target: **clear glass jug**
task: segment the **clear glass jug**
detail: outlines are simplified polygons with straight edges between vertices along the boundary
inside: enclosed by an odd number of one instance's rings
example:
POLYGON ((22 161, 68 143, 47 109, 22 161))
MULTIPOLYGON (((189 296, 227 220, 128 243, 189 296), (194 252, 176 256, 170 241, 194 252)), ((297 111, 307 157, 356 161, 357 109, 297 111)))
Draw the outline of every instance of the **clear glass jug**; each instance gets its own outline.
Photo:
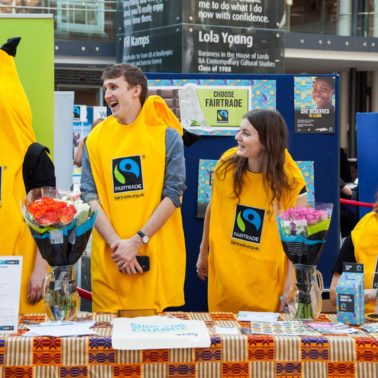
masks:
POLYGON ((51 271, 44 278, 42 286, 42 295, 46 305, 49 318, 54 321, 72 320, 74 319, 79 308, 79 296, 76 287, 75 272, 74 265, 69 265, 67 266, 57 266, 51 267, 51 271))
POLYGON ((321 312, 322 306, 322 292, 324 287, 323 280, 321 273, 316 269, 316 265, 312 265, 294 264, 295 276, 293 280, 293 284, 288 297, 288 310, 295 320, 316 319, 321 312))

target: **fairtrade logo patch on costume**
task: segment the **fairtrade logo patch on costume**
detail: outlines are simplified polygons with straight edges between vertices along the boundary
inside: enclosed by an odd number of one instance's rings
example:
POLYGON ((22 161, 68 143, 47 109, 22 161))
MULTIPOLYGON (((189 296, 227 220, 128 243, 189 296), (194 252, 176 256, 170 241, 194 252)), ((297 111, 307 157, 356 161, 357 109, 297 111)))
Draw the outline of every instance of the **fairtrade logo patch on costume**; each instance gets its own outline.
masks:
POLYGON ((143 190, 143 179, 141 161, 141 156, 130 156, 128 157, 118 158, 112 160, 113 187, 113 193, 120 193, 143 190))
POLYGON ((256 243, 260 244, 263 222, 265 214, 265 210, 243 206, 241 205, 237 205, 232 236, 235 239, 256 243))

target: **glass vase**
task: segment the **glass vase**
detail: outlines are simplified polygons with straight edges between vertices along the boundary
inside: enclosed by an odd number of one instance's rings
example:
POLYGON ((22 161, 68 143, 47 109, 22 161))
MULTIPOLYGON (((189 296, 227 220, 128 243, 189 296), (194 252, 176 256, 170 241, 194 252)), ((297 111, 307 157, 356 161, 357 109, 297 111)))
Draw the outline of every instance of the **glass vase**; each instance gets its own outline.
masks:
POLYGON ((288 304, 288 310, 291 316, 292 315, 294 320, 299 320, 314 319, 318 317, 321 312, 322 306, 323 279, 321 273, 317 270, 315 265, 294 264, 295 275, 292 287, 289 293, 288 304))
POLYGON ((76 289, 75 270, 75 265, 68 265, 66 266, 55 266, 50 268, 51 270, 44 278, 42 286, 42 294, 46 305, 48 317, 53 321, 73 320, 76 316, 79 306, 79 296, 76 289))

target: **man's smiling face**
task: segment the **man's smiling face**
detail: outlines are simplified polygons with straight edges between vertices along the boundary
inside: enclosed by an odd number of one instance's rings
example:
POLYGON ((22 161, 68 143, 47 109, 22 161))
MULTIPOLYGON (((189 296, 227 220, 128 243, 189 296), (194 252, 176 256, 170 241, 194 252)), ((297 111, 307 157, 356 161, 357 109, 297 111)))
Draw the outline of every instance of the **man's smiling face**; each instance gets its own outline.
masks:
POLYGON ((140 103, 139 98, 139 93, 138 86, 132 86, 122 77, 115 78, 104 80, 103 88, 105 93, 105 100, 111 110, 113 115, 119 122, 123 123, 127 123, 126 121, 127 117, 130 113, 135 104, 140 103))

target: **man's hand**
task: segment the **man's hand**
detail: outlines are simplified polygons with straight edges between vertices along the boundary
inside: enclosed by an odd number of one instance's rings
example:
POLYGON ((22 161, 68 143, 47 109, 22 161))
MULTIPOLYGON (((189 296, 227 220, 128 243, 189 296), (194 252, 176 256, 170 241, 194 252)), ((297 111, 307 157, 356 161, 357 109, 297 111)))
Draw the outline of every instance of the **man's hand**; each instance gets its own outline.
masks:
POLYGON ((143 274, 143 270, 137 261, 136 258, 138 251, 142 244, 141 238, 137 235, 135 235, 129 239, 119 240, 111 244, 112 254, 112 258, 114 262, 117 266, 118 270, 129 275, 136 274, 143 274))

